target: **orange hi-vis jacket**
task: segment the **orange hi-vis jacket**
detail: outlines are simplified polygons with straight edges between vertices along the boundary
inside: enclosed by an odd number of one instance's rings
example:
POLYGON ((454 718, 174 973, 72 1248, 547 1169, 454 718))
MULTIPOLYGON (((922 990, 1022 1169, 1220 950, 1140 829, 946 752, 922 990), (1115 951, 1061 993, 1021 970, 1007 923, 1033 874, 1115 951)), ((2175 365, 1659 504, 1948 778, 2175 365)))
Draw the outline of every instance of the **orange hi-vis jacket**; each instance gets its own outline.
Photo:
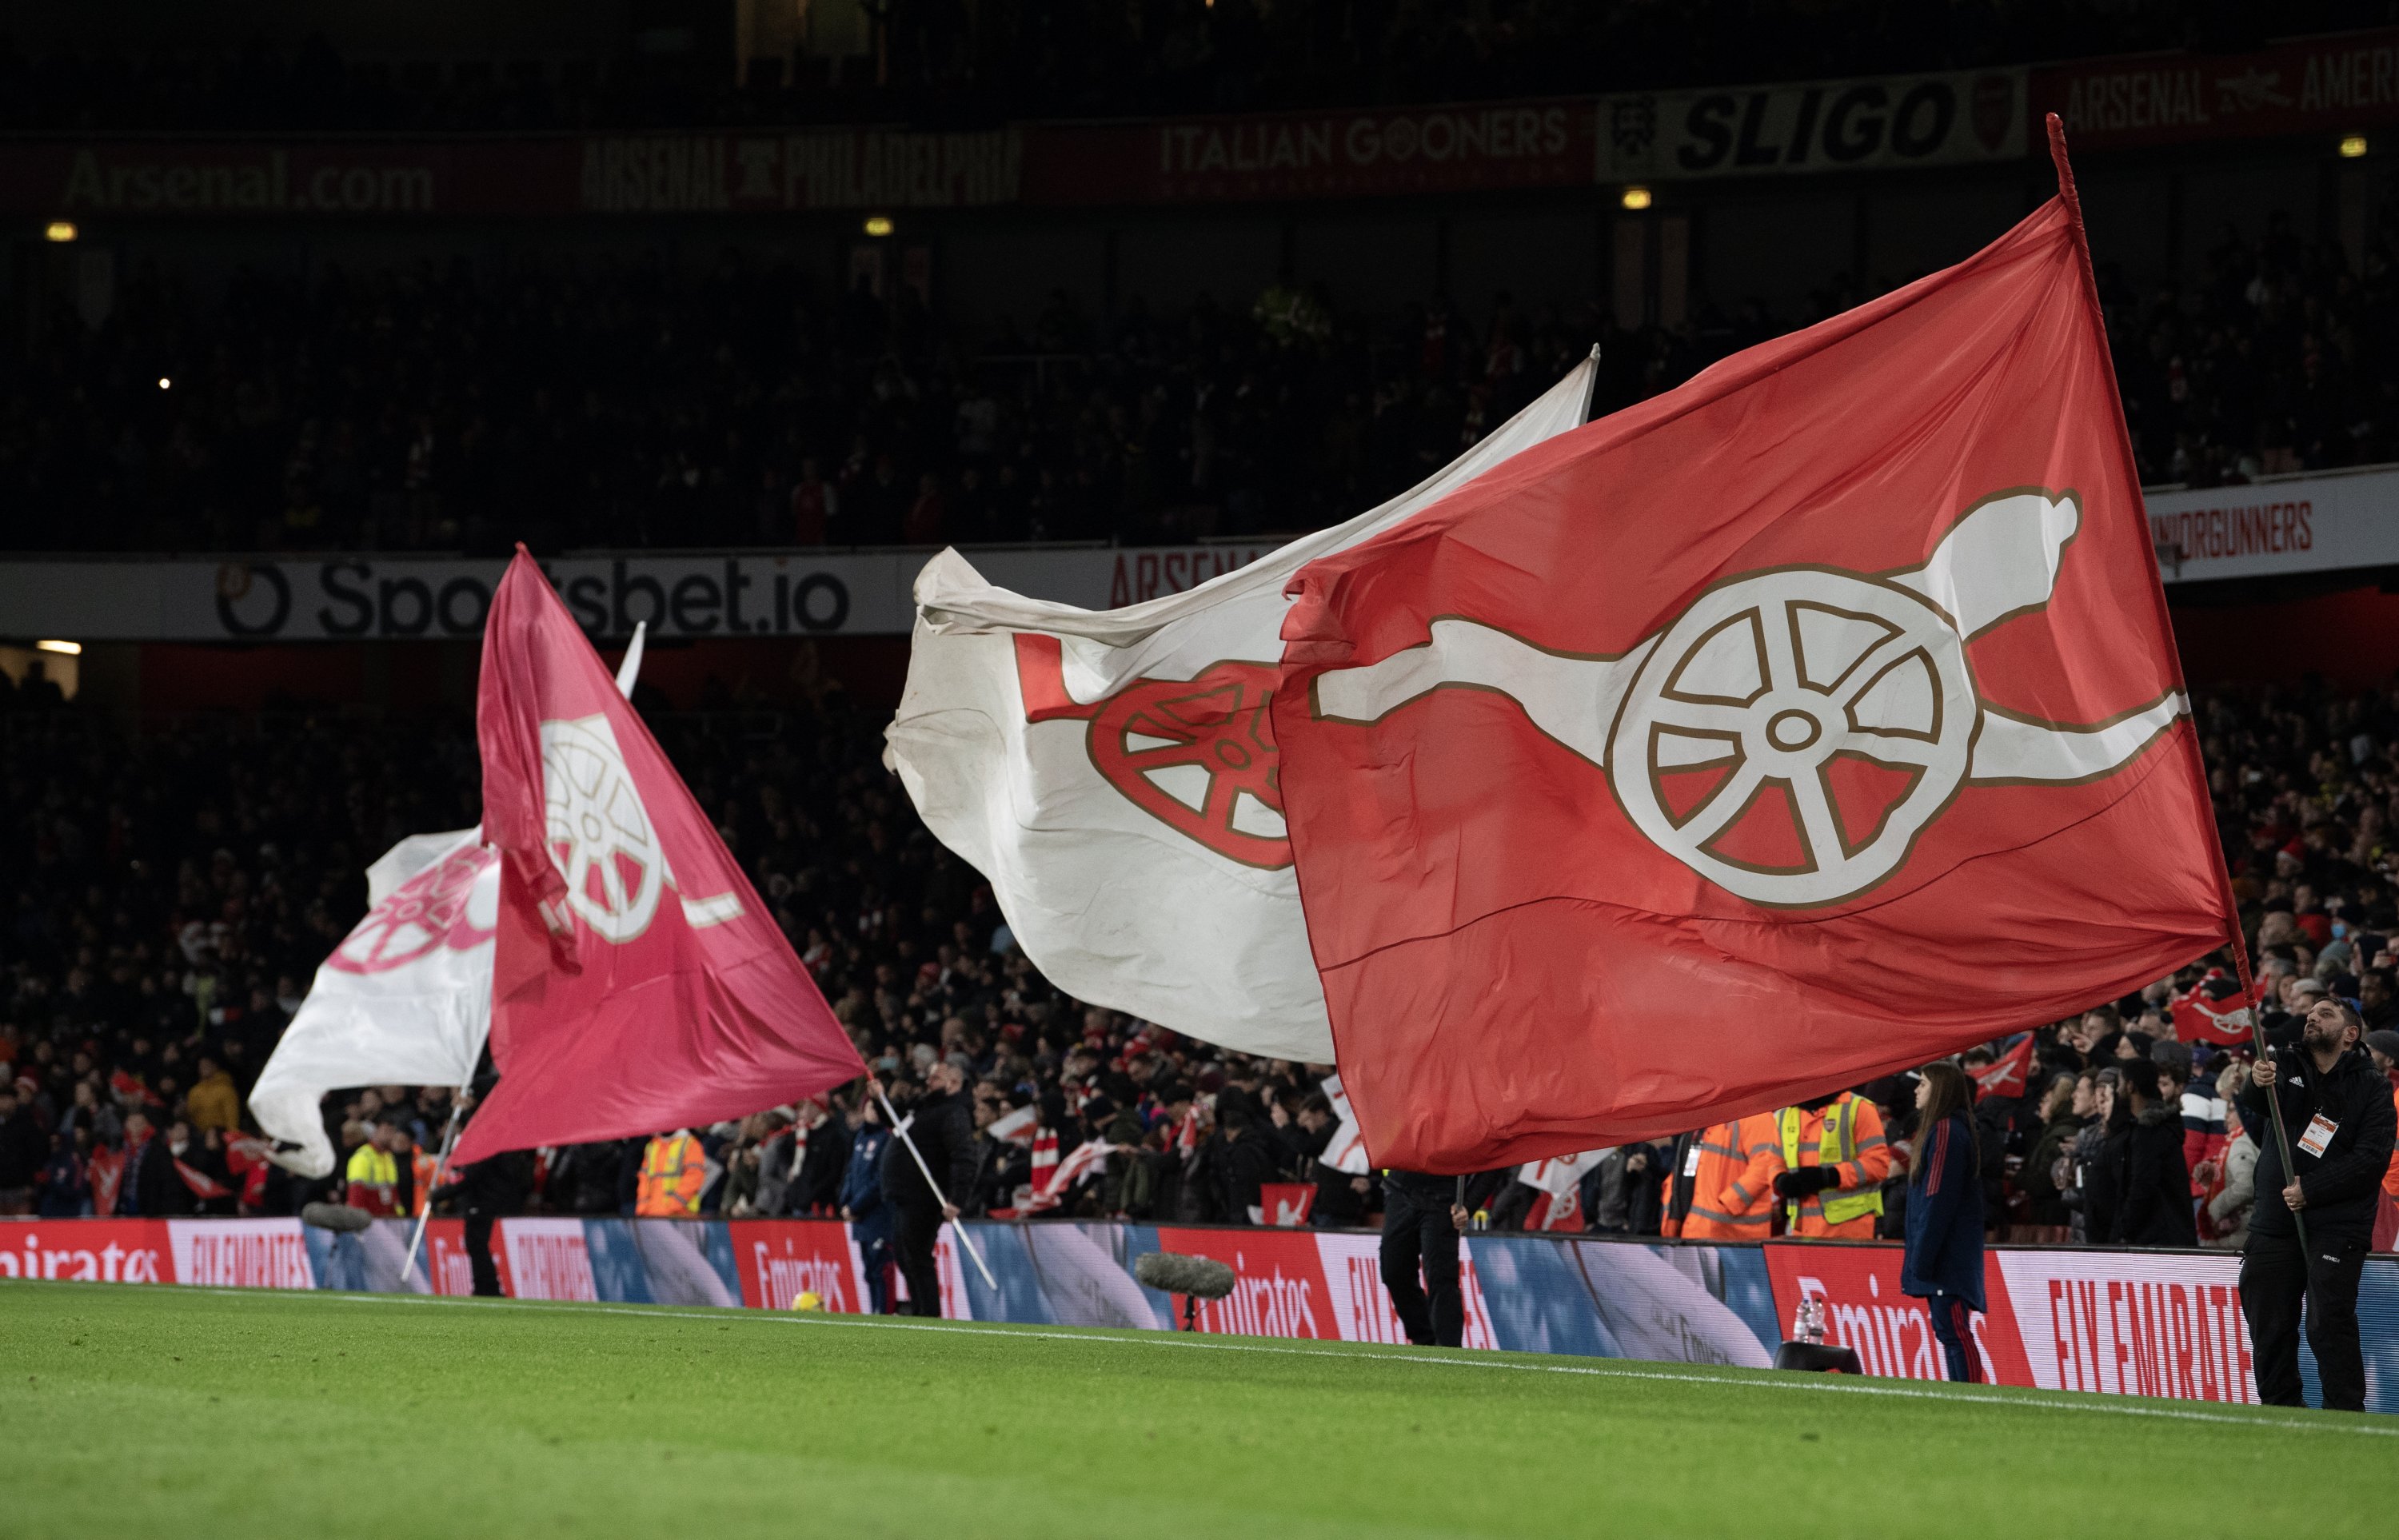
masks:
POLYGON ((679 1133, 653 1138, 645 1149, 638 1178, 636 1214, 646 1217, 696 1217, 706 1179, 706 1157, 699 1140, 689 1133, 679 1133))
POLYGON ((411 1213, 421 1216, 428 1206, 440 1160, 439 1152, 428 1152, 420 1148, 413 1153, 412 1159, 413 1181, 413 1204, 411 1213))
POLYGON ((1709 1128, 1687 1150, 1683 1167, 1670 1177, 1666 1207, 1671 1213, 1676 1203, 1675 1184, 1688 1182, 1692 1197, 1686 1219, 1669 1232, 1689 1239, 1763 1240, 1769 1237, 1775 1199, 1771 1182, 1782 1169, 1779 1132, 1773 1114, 1760 1114, 1709 1128))
POLYGON ((1890 1173, 1892 1158, 1879 1108, 1868 1099, 1847 1092, 1823 1108, 1792 1107, 1777 1114, 1781 1154, 1787 1169, 1817 1168, 1831 1159, 1837 1172, 1837 1186, 1788 1206, 1786 1234, 1796 1237, 1872 1239, 1882 1207, 1880 1184, 1890 1173))

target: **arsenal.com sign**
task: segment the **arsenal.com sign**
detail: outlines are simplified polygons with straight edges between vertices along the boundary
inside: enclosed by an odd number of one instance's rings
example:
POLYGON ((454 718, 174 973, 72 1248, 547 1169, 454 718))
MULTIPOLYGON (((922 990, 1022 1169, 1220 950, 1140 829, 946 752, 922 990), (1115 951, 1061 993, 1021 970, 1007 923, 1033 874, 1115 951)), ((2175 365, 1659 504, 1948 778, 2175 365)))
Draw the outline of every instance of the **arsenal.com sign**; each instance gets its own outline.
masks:
MULTIPOLYGON (((498 561, 344 554, 199 561, 92 560, 0 563, 0 611, 7 635, 96 641, 230 642, 457 639, 479 637, 504 564, 498 561)), ((653 636, 689 638, 907 633, 914 622, 912 586, 928 550, 826 552, 754 551, 568 557, 543 565, 579 626, 593 637, 624 637, 644 621, 653 636)), ((1271 546, 1225 544, 1136 550, 1091 547, 1004 549, 977 556, 993 579, 1026 594, 1091 608, 1111 608, 1186 589, 1253 561, 1271 546)))

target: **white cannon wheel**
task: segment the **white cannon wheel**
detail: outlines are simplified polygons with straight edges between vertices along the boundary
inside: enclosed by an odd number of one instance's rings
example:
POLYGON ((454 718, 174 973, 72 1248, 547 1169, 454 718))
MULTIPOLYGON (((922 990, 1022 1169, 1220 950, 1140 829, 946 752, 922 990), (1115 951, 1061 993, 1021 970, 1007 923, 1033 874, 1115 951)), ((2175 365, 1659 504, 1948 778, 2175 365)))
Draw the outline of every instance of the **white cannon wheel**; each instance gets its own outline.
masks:
POLYGON ((1940 613, 1916 594, 1891 584, 1827 568, 1797 567, 1746 575, 1704 592, 1667 628, 1629 688, 1606 750, 1611 783, 1627 815, 1652 842, 1709 881, 1750 901, 1770 907, 1816 907, 1849 900, 1889 877, 1965 778, 1979 709, 1959 635, 1940 613), (1901 774, 1906 785, 1864 831, 1848 826, 1830 779, 1844 755, 1901 774), (1769 865, 1727 853, 1726 838, 1758 818, 1787 819, 1797 858, 1769 865), (1677 811, 1664 779, 1683 771, 1715 777, 1701 796, 1677 811))
POLYGON ((655 915, 667 871, 664 856, 631 777, 603 720, 601 732, 581 722, 544 722, 542 727, 547 833, 566 884, 568 903, 596 933, 612 942, 624 943, 643 934, 655 915))

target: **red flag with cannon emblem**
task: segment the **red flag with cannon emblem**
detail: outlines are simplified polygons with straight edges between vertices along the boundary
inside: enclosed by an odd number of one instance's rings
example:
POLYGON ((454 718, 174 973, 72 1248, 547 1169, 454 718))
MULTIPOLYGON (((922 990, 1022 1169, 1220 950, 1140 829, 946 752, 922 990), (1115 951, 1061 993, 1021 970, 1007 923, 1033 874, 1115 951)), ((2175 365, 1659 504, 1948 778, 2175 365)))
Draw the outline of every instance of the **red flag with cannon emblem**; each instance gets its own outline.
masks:
POLYGON ((1343 1075, 1377 1164, 1461 1171, 1670 1133, 1844 1087, 2125 993, 2222 942, 2230 911, 2211 817, 2069 182, 2067 192, 1970 260, 1832 320, 1728 358, 1682 387, 1521 456, 1402 527, 1302 570, 1273 713, 1286 815, 1343 1075))
POLYGON ((502 858, 490 1046, 502 1079, 468 1125, 456 1155, 462 1165, 503 1150, 627 1137, 738 1116, 820 1093, 864 1074, 856 1050, 730 852, 532 559, 521 548, 495 593, 486 626, 477 715, 484 792, 483 835, 502 858))

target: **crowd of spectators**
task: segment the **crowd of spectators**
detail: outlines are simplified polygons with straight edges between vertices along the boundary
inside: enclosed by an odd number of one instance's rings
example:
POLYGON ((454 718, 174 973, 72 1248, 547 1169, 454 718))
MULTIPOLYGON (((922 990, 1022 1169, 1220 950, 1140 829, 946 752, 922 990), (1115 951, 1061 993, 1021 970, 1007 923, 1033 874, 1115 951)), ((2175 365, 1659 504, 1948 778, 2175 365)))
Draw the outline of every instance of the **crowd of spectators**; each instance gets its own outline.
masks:
POLYGON ((214 47, 185 43, 141 48, 0 47, 0 129, 527 129, 805 122, 904 116, 956 121, 1484 99, 1959 68, 2189 47, 2220 53, 2284 35, 2387 24, 2392 11, 2381 0, 2289 0, 2269 18, 2252 7, 2160 0, 1958 0, 1933 7, 1878 0, 1612 0, 1603 4, 1494 0, 1470 7, 1405 0, 1151 0, 1110 6, 1085 0, 893 0, 860 7, 862 29, 827 30, 786 57, 753 56, 738 82, 729 32, 651 27, 615 60, 346 61, 321 34, 285 47, 254 38, 214 47))
POLYGON ((2399 205, 2386 201, 2356 263, 2334 241, 2309 238, 2284 211, 2271 212, 2261 236, 2246 239, 2227 224, 2194 261, 2187 282, 2144 290, 2113 272, 2103 275, 2103 291, 2119 380, 2145 483, 2223 484, 2271 474, 2399 460, 2399 382, 2380 363, 2399 336, 2399 205))
MULTIPOLYGON (((245 1111, 247 1091, 320 960, 363 909, 363 866, 400 836, 474 821, 477 761, 468 722, 379 723, 322 713, 157 723, 131 735, 100 713, 5 696, 0 719, 0 865, 18 875, 0 957, 0 1212, 289 1212, 322 1195, 270 1164, 245 1111)), ((1272 1182, 1313 1186, 1313 1223, 1371 1223, 1382 1201, 1376 1182, 1319 1160, 1338 1128, 1317 1066, 1247 1059, 1063 995, 1016 950, 981 877, 932 841, 879 757, 880 714, 821 686, 736 714, 644 709, 868 1061, 908 1101, 946 1063, 964 1074, 977 1135, 971 1213, 1046 1212, 1188 1222, 1258 1223, 1272 1182)), ((2242 1056, 2177 1041, 2175 1001, 2221 996, 2211 958, 2070 1021, 2034 1024, 2022 1092, 1986 1094, 1977 1109, 1994 1232, 2023 1240, 2234 1244, 2243 1230, 2257 1133, 2227 1121, 2242 1056)), ((2203 696, 2199 708, 2221 831, 2277 1036, 2316 993, 2354 998, 2378 1033, 2399 1024, 2399 687, 2357 696, 2298 689, 2203 696)), ((698 1211, 727 1216, 861 1213, 877 1201, 867 1099, 855 1087, 698 1132, 710 1165, 698 1211)), ((334 1093, 325 1114, 345 1157, 369 1141, 393 1156, 406 1210, 449 1111, 446 1090, 393 1087, 334 1093)), ((644 1140, 545 1152, 533 1203, 553 1213, 631 1213, 644 1140)), ((1618 1149, 1583 1174, 1573 1223, 1596 1231, 1656 1234, 1667 1149, 1618 1149)), ((1498 1172, 1477 1194, 1500 1227, 1552 1222, 1567 1208, 1498 1172)), ((1899 1146, 1914 1115, 1906 1084, 1867 1086, 1899 1146)), ((1904 1165, 1894 1170, 1886 1225, 1897 1226, 1904 1165)), ((1972 1072, 2021 1039, 1966 1055, 1972 1072)), ((2372 1038, 2387 1063, 2399 1037, 2372 1038)))
POLYGON ((1616 332, 1595 316, 1498 300, 1482 325, 1436 302, 1375 320, 1337 312, 1327 294, 1285 290, 1160 315, 1135 300, 1103 325, 1062 290, 1035 314, 975 338, 937 324, 907 289, 890 304, 859 292, 827 297, 788 268, 725 252, 704 275, 680 275, 655 258, 478 275, 468 263, 299 280, 250 270, 204 303, 174 273, 144 265, 126 275, 109 317, 96 329, 62 310, 22 362, 0 360, 0 549, 500 549, 520 537, 538 547, 932 544, 1103 538, 1135 543, 1315 527, 1349 515, 1438 469, 1605 340, 1609 375, 1599 405, 1620 405, 1690 373, 1715 343, 1688 333, 1616 332))
MULTIPOLYGON (((1034 315, 979 332, 939 322, 906 287, 891 300, 817 292, 790 267, 727 250, 698 274, 650 257, 479 269, 465 262, 299 278, 250 269, 204 298, 177 268, 136 264, 97 326, 61 307, 0 371, 0 550, 499 550, 522 537, 538 549, 1098 541, 1149 544, 1317 528, 1378 502, 1446 463, 1601 344, 1600 413, 1673 386, 1724 355, 1854 304, 1912 274, 1840 278, 1787 314, 1701 294, 1680 325, 1627 327, 1594 307, 1495 296, 1474 315, 1441 297, 1377 316, 1342 307, 1326 290, 1283 288, 1157 312, 1135 298, 1104 319, 1061 290, 1034 315)), ((2359 261, 2274 214, 2256 239, 2222 232, 2179 285, 2141 286, 2103 263, 2100 283, 2143 480, 2217 485, 2279 472, 2399 461, 2399 379, 2376 363, 2399 344, 2399 198, 2387 198, 2359 261)))

